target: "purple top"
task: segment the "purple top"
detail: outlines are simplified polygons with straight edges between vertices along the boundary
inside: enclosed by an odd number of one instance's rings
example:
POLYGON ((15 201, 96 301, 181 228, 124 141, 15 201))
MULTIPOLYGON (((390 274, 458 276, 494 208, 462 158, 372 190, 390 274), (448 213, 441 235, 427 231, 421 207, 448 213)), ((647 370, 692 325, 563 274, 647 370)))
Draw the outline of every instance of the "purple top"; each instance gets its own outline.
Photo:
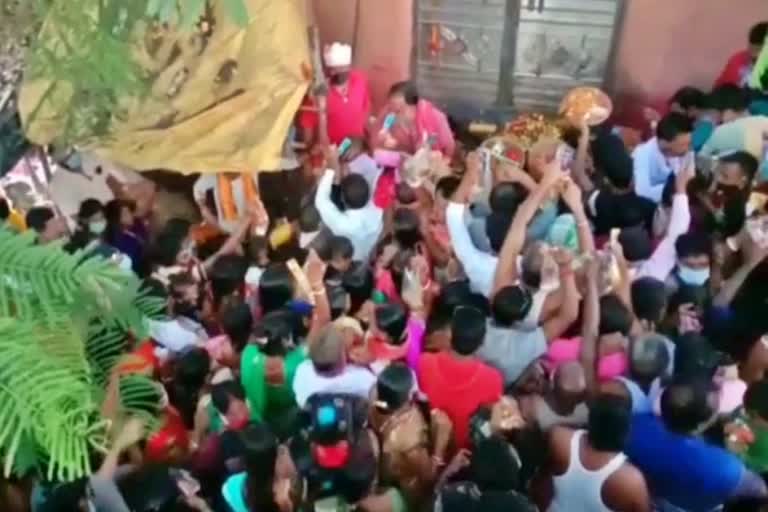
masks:
POLYGON ((425 331, 425 321, 413 315, 411 315, 407 324, 409 346, 406 358, 408 366, 415 371, 417 368, 419 358, 422 352, 423 342, 425 331))

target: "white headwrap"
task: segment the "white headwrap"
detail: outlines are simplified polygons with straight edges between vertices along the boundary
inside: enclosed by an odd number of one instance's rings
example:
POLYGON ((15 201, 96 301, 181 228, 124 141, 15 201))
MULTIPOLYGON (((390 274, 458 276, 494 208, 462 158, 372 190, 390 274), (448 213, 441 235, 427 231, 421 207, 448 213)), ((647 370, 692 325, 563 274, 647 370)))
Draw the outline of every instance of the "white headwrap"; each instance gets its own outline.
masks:
POLYGON ((337 42, 335 42, 330 45, 326 45, 324 51, 324 61, 327 67, 343 67, 350 66, 352 61, 352 46, 337 42))

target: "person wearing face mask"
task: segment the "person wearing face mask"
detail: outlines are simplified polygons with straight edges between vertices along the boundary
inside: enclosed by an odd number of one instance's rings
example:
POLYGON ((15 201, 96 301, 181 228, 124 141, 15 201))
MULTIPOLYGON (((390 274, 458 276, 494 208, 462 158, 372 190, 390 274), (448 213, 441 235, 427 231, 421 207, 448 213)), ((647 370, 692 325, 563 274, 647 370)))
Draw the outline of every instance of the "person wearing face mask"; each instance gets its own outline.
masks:
POLYGON ((691 214, 688 197, 686 191, 689 183, 695 175, 695 167, 691 164, 677 174, 674 179, 674 192, 669 220, 664 236, 655 248, 648 232, 641 226, 621 230, 617 240, 621 246, 625 257, 630 266, 629 270, 632 280, 638 279, 642 277, 652 277, 664 282, 675 267, 676 257, 675 243, 680 235, 688 232, 691 222, 691 214))
MULTIPOLYGON (((700 195, 700 200, 708 212, 707 227, 711 226, 713 230, 722 232, 728 229, 728 225, 734 225, 736 232, 740 224, 744 222, 745 211, 759 163, 758 159, 745 151, 736 151, 720 158, 711 185, 705 194, 700 195)), ((732 235, 727 232, 726 236, 732 235)))
POLYGON ((188 272, 171 275, 169 280, 167 301, 169 318, 162 320, 149 320, 149 333, 152 340, 158 345, 173 353, 179 353, 188 347, 201 346, 208 337, 206 332, 199 320, 199 315, 203 298, 198 283, 188 272))
POLYGON ((708 284, 710 277, 712 246, 709 236, 699 233, 687 233, 679 237, 675 243, 675 248, 677 256, 677 264, 675 269, 666 281, 668 291, 672 294, 682 286, 702 287, 708 284))
POLYGON ((371 108, 370 91, 367 77, 362 71, 352 68, 352 46, 337 42, 325 47, 323 56, 329 88, 324 95, 317 95, 317 112, 307 109, 300 117, 299 123, 304 133, 304 141, 310 146, 320 145, 328 143, 338 145, 346 138, 364 138, 371 108), (322 140, 324 135, 323 126, 327 127, 327 140, 322 140))
POLYGON ((106 227, 106 222, 104 216, 104 206, 96 199, 90 198, 85 200, 81 203, 76 217, 77 225, 75 230, 65 248, 69 252, 73 252, 77 250, 89 250, 94 248, 98 245, 106 227))

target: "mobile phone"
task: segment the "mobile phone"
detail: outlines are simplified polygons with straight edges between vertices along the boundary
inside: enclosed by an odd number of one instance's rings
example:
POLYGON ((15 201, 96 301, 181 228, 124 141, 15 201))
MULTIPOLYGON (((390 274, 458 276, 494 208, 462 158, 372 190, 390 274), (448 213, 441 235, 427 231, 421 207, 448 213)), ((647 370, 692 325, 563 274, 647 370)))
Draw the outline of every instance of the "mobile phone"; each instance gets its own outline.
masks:
POLYGON ((575 151, 568 145, 564 143, 558 145, 556 152, 556 159, 560 164, 563 170, 568 171, 574 159, 575 155, 575 151))
POLYGON ((395 123, 396 119, 396 115, 393 113, 389 113, 385 118, 382 127, 382 131, 389 131, 395 123))
POLYGON ((339 157, 341 157, 351 148, 352 142, 348 137, 342 141, 338 148, 338 153, 339 157))
POLYGON ((427 136, 426 143, 427 147, 431 148, 430 149, 434 148, 437 144, 437 135, 435 134, 430 134, 427 136))

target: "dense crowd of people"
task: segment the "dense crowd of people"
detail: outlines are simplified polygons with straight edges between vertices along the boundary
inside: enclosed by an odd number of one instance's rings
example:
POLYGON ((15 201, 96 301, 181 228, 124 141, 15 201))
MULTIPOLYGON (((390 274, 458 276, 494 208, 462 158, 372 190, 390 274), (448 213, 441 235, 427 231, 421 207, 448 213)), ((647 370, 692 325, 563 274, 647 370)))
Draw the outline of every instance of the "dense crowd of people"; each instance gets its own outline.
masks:
POLYGON ((102 255, 143 280, 145 291, 168 305, 164 317, 150 320, 150 339, 136 341, 114 371, 152 376, 157 381, 159 429, 148 433, 136 419, 116 429, 115 441, 96 474, 74 483, 36 481, 30 510, 290 512, 296 510, 419 511, 675 511, 758 510, 768 505, 768 305, 768 202, 764 95, 744 86, 766 36, 767 23, 759 23, 750 32, 751 49, 732 58, 712 92, 685 86, 671 99, 668 112, 648 112, 650 138, 632 148, 609 126, 578 122, 562 140, 537 140, 520 164, 495 159, 453 133, 447 117, 409 82, 395 84, 381 113, 372 117, 366 76, 350 68, 351 48, 336 43, 325 52, 329 91, 306 102, 286 145, 282 168, 271 172, 204 174, 193 187, 203 224, 174 219, 159 227, 151 225, 152 208, 119 197, 105 205, 92 198, 82 202, 75 231, 65 242, 66 226, 51 208, 37 207, 26 212, 26 225, 42 244, 56 242, 75 255, 102 255), (302 169, 290 142, 296 131, 309 149, 302 169))

